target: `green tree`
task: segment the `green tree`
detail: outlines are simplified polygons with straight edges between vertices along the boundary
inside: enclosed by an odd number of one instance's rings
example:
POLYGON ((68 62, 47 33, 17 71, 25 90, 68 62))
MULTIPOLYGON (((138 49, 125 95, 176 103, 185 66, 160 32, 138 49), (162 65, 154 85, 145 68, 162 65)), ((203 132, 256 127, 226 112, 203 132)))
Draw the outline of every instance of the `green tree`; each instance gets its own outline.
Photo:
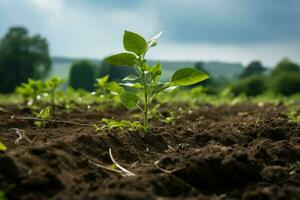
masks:
POLYGON ((81 60, 72 64, 69 81, 71 87, 72 87, 75 89, 83 89, 89 91, 93 91, 94 89, 94 85, 96 78, 96 70, 97 66, 89 61, 87 60, 81 60))
POLYGON ((297 64, 288 59, 284 59, 278 63, 272 72, 272 77, 279 75, 286 72, 290 72, 294 73, 296 72, 300 72, 300 66, 297 64))
POLYGON ((263 76, 259 75, 252 75, 252 76, 242 79, 238 80, 235 84, 234 83, 231 89, 232 93, 236 96, 243 93, 247 95, 248 96, 256 96, 261 94, 267 90, 267 86, 263 76))
POLYGON ((254 75, 259 75, 263 74, 263 73, 266 69, 264 68, 260 62, 261 61, 253 61, 245 68, 240 76, 242 78, 248 77, 254 75))
POLYGON ((273 77, 272 82, 272 86, 274 92, 285 95, 292 95, 298 93, 300 93, 300 72, 283 72, 273 77))
POLYGON ((46 40, 39 35, 29 36, 28 32, 25 28, 21 27, 14 27, 9 29, 8 33, 1 39, 0 44, 0 92, 6 93, 13 92, 17 86, 23 82, 27 82, 28 78, 36 79, 40 79, 45 77, 49 71, 51 67, 51 60, 49 54, 48 44, 46 40))

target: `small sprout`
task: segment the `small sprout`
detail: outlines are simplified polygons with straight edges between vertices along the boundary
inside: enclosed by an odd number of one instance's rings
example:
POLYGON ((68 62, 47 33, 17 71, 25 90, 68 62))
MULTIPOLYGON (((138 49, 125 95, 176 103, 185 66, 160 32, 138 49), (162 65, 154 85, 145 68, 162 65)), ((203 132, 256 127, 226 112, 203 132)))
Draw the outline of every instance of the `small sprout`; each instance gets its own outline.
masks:
POLYGON ((0 200, 6 200, 5 193, 2 191, 0 191, 0 200))
POLYGON ((117 169, 118 169, 115 163, 114 162, 111 166, 111 168, 116 170, 117 169))
POLYGON ((44 89, 44 84, 42 81, 38 80, 29 79, 27 83, 22 83, 21 86, 17 87, 16 89, 16 93, 18 94, 24 99, 28 106, 32 106, 32 105, 36 104, 37 101, 40 100, 42 94, 44 89))
MULTIPOLYGON (((103 120, 102 118, 102 123, 103 122, 106 124, 101 128, 104 129, 112 130, 117 128, 122 129, 126 129, 130 130, 130 131, 143 129, 143 127, 140 122, 136 121, 126 120, 116 121, 118 120, 108 119, 104 118, 103 120)), ((102 130, 98 128, 100 127, 94 126, 96 127, 96 131, 102 130)))
POLYGON ((94 127, 96 132, 103 130, 102 129, 102 128, 95 124, 92 126, 94 127))
POLYGON ((144 113, 144 120, 143 127, 145 132, 149 132, 149 106, 152 101, 159 93, 172 90, 179 86, 188 86, 202 81, 208 78, 208 75, 197 69, 193 68, 185 68, 177 70, 173 75, 170 82, 163 83, 159 82, 160 77, 162 74, 162 65, 158 63, 151 66, 147 64, 145 56, 149 49, 156 46, 159 37, 161 36, 162 32, 158 33, 148 43, 143 37, 136 33, 128 31, 125 31, 123 38, 123 44, 124 48, 127 52, 116 54, 105 59, 106 62, 112 65, 124 67, 130 67, 135 70, 136 74, 125 77, 121 82, 123 83, 109 82, 110 86, 106 85, 108 80, 107 76, 98 80, 98 85, 104 85, 104 88, 110 90, 112 94, 117 94, 121 102, 126 108, 131 109, 139 108, 144 113))
POLYGON ((298 115, 296 111, 291 111, 287 113, 287 117, 293 121, 300 123, 300 115, 298 115))
MULTIPOLYGON (((43 109, 39 112, 33 112, 34 116, 40 119, 45 120, 50 119, 51 117, 51 107, 47 107, 43 109)), ((46 126, 47 124, 47 122, 45 121, 34 121, 34 125, 41 128, 46 126)))
POLYGON ((23 97, 23 98, 26 102, 28 106, 30 106, 34 105, 44 97, 48 97, 50 94, 51 101, 51 105, 52 109, 54 109, 55 103, 55 92, 58 87, 63 83, 62 79, 58 77, 54 77, 50 79, 43 82, 40 80, 35 80, 29 79, 27 83, 22 83, 22 85, 16 88, 16 92, 23 97))
POLYGON ((54 77, 50 79, 45 81, 44 84, 45 88, 44 86, 44 93, 45 91, 48 97, 48 94, 50 94, 51 102, 51 106, 53 111, 55 108, 55 92, 59 86, 63 83, 63 80, 61 78, 57 77, 54 77))
POLYGON ((96 90, 94 94, 95 95, 100 96, 100 98, 104 100, 106 102, 110 102, 110 103, 119 101, 118 100, 117 91, 122 88, 115 82, 111 81, 109 83, 109 77, 108 75, 97 79, 95 86, 96 86, 96 90))
MULTIPOLYGON (((0 151, 2 151, 2 152, 7 150, 7 148, 1 141, 0 144, 0 151)), ((1 193, 0 192, 0 197, 1 197, 1 193)), ((1 198, 0 198, 0 199, 1 199, 1 198)))
POLYGON ((166 123, 174 124, 177 118, 178 120, 179 116, 178 118, 174 112, 170 112, 168 117, 162 118, 161 122, 162 121, 166 123))

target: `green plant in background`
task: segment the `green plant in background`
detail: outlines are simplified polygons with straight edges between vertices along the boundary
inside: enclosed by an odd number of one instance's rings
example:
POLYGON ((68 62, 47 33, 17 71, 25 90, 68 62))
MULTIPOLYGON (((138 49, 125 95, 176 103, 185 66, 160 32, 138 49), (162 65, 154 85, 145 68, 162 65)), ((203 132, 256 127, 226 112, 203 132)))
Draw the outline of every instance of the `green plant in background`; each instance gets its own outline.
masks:
POLYGON ((22 83, 21 86, 20 86, 16 88, 16 92, 26 101, 28 106, 36 105, 37 102, 46 96, 50 96, 50 103, 53 109, 54 109, 55 103, 55 93, 57 89, 63 82, 64 81, 60 78, 58 77, 54 77, 45 81, 29 79, 27 83, 22 83))
MULTIPOLYGON (((0 143, 0 151, 6 151, 7 149, 7 148, 1 141, 0 143)), ((0 192, 0 197, 1 197, 1 193, 0 192)), ((1 198, 0 198, 0 199, 1 199, 1 198)))
POLYGON ((148 117, 149 105, 155 96, 159 94, 160 92, 170 90, 179 86, 186 86, 194 84, 204 80, 208 78, 208 75, 195 68, 183 68, 178 70, 174 73, 170 82, 163 83, 158 80, 162 74, 162 67, 160 63, 150 66, 147 64, 145 56, 149 49, 155 46, 161 34, 161 31, 148 42, 141 36, 136 33, 128 31, 125 31, 123 38, 123 46, 127 52, 117 54, 106 58, 105 62, 115 66, 131 67, 135 70, 136 74, 125 77, 120 84, 113 83, 113 90, 119 94, 122 104, 129 109, 133 109, 137 107, 144 113, 144 122, 143 126, 145 131, 149 132, 149 126, 148 117))
POLYGON ((295 111, 291 111, 287 113, 287 117, 292 120, 296 122, 300 123, 300 115, 295 111))
POLYGON ((114 88, 117 90, 118 90, 119 87, 117 86, 118 88, 116 88, 117 83, 112 81, 109 82, 109 76, 107 75, 98 79, 97 80, 96 85, 95 83, 96 90, 95 94, 101 98, 104 99, 105 102, 110 102, 110 103, 119 101, 118 100, 118 96, 116 94, 118 93, 113 92, 114 88))
POLYGON ((57 89, 63 82, 63 80, 59 77, 53 77, 50 79, 45 81, 44 84, 44 92, 45 92, 50 95, 51 102, 51 106, 54 111, 55 107, 55 93, 57 89))
POLYGON ((271 82, 272 84, 271 86, 273 90, 276 94, 281 94, 287 96, 295 94, 300 93, 300 72, 282 72, 282 73, 277 75, 273 77, 271 82))
POLYGON ((176 116, 175 112, 169 112, 169 116, 164 117, 161 121, 166 122, 164 123, 169 123, 174 124, 176 120, 178 117, 179 116, 176 116))
POLYGON ((33 112, 33 113, 35 117, 41 119, 37 121, 34 121, 34 125, 41 128, 41 127, 45 127, 47 124, 46 120, 51 118, 51 106, 50 108, 49 106, 45 108, 38 112, 33 112), (46 121, 43 121, 44 120, 46 121))
POLYGON ((41 96, 43 92, 44 87, 44 83, 40 80, 35 80, 29 79, 27 83, 22 83, 20 87, 19 85, 16 89, 16 93, 20 95, 25 101, 29 107, 30 106, 37 104, 35 103, 43 96, 41 96))
POLYGON ((156 119, 162 122, 170 124, 174 124, 176 121, 176 120, 180 118, 180 114, 177 112, 176 114, 174 111, 168 112, 164 111, 163 114, 160 110, 161 104, 155 104, 150 110, 149 115, 149 119, 156 119))
POLYGON ((0 191, 0 200, 6 200, 5 193, 2 191, 0 191))

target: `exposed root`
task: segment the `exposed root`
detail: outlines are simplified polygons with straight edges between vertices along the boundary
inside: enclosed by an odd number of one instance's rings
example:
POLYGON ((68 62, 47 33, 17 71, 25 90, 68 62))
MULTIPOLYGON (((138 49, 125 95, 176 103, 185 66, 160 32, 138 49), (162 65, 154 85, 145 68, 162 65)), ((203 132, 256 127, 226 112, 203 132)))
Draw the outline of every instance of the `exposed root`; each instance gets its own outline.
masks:
POLYGON ((58 123, 70 124, 74 125, 83 126, 94 126, 89 124, 84 124, 68 121, 62 120, 48 119, 44 119, 33 117, 21 117, 11 116, 12 119, 26 120, 39 121, 51 122, 58 123))
POLYGON ((112 152, 110 148, 109 150, 109 154, 111 159, 113 163, 116 168, 116 169, 111 166, 106 166, 95 162, 90 160, 88 160, 89 163, 99 168, 100 168, 113 172, 117 173, 124 177, 133 176, 137 175, 136 174, 126 169, 116 162, 112 155, 112 152))
POLYGON ((110 167, 99 164, 94 162, 90 160, 88 160, 89 163, 99 168, 102 168, 107 170, 110 171, 121 174, 123 177, 123 172, 120 170, 114 169, 110 167))
POLYGON ((136 174, 126 169, 116 162, 112 155, 111 147, 110 149, 109 147, 109 154, 112 161, 116 166, 118 168, 127 176, 135 176, 136 174))
POLYGON ((15 141, 14 143, 17 144, 19 144, 22 139, 26 140, 26 143, 27 141, 30 145, 34 142, 31 140, 26 136, 24 131, 17 128, 11 128, 10 130, 14 131, 18 136, 18 137, 15 141))
POLYGON ((159 162, 161 161, 158 160, 154 162, 155 167, 159 170, 165 173, 170 174, 171 174, 184 168, 185 167, 177 168, 176 168, 172 170, 168 170, 163 168, 159 166, 159 162))

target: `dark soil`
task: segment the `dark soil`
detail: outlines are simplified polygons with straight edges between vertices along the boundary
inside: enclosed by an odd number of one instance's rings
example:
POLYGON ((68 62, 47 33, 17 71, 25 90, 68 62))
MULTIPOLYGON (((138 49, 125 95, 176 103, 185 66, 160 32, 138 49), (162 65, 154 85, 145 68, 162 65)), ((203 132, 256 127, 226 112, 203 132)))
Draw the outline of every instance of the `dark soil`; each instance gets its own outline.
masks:
MULTIPOLYGON (((159 199, 194 199, 233 200, 237 199, 254 200, 300 200, 300 124, 291 121, 285 116, 283 107, 267 105, 262 106, 250 105, 222 106, 218 107, 204 105, 190 111, 182 107, 185 112, 178 112, 180 117, 173 123, 164 123, 153 119, 151 134, 145 134, 141 131, 107 130, 96 132, 94 127, 57 123, 50 123, 44 128, 36 128, 31 120, 20 120, 16 117, 30 116, 30 111, 18 109, 13 106, 0 109, 0 140, 7 145, 8 150, 0 155, 0 191, 4 192, 8 199, 41 200, 46 199, 61 200, 66 199, 71 200, 122 199, 159 199), (95 163, 110 167, 112 163, 108 151, 110 147, 117 162, 130 171, 134 172, 136 176, 124 177, 119 174, 100 167, 95 166, 95 163), (14 143, 18 136, 13 128, 19 128, 25 137, 18 144, 14 143)), ((109 112, 85 112, 79 109, 68 114, 56 112, 54 118, 92 125, 100 122, 103 117, 119 119, 128 119, 132 113, 119 109, 109 112)), ((168 107, 168 110, 178 110, 179 105, 168 107)), ((166 107, 162 114, 168 116, 166 107)))

